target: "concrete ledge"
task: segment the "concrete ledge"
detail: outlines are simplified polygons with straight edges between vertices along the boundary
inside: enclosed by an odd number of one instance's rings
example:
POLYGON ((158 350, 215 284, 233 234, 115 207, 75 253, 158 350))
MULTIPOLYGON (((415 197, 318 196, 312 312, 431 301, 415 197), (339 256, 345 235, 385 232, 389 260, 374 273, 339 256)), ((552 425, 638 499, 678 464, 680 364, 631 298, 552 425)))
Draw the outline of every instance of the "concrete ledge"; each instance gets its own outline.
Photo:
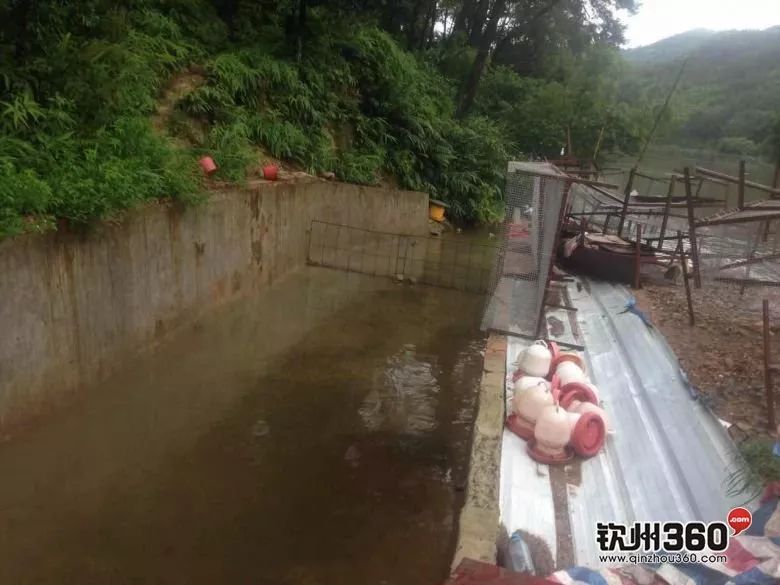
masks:
POLYGON ((505 413, 506 345, 506 336, 491 334, 487 342, 482 380, 479 393, 478 412, 473 434, 466 499, 460 514, 458 537, 452 568, 456 568, 465 557, 495 564, 499 534, 499 491, 501 444, 505 413))

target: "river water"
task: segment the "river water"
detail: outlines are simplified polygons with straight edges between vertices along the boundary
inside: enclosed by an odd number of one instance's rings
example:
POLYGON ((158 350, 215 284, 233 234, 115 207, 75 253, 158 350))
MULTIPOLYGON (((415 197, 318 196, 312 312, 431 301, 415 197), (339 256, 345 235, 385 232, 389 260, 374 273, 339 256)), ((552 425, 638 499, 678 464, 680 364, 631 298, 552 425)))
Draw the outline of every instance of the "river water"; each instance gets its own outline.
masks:
POLYGON ((0 583, 104 583, 433 584, 446 578, 454 547, 455 529, 466 480, 470 439, 482 366, 483 335, 478 330, 482 299, 473 295, 318 268, 304 268, 258 296, 215 311, 143 356, 128 361, 116 375, 61 413, 0 446, 0 583))

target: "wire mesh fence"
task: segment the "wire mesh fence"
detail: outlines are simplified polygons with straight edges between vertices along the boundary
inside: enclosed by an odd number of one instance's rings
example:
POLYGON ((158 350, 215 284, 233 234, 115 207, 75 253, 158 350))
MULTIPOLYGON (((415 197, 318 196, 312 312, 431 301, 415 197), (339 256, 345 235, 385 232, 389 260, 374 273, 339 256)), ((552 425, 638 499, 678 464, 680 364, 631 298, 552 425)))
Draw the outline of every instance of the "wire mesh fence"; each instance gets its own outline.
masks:
POLYGON ((345 225, 315 220, 311 225, 307 260, 309 264, 365 274, 388 277, 409 282, 454 289, 483 295, 489 291, 497 247, 463 239, 409 235, 376 231, 345 225))
POLYGON ((540 329, 546 291, 554 260, 559 225, 562 219, 569 183, 564 175, 559 174, 552 165, 544 163, 531 163, 509 162, 505 189, 505 218, 499 234, 499 249, 494 271, 491 277, 491 295, 483 317, 483 329, 490 329, 527 337, 535 337, 540 329))
POLYGON ((699 253, 699 270, 702 279, 737 283, 743 286, 780 286, 780 220, 767 220, 746 223, 714 225, 698 228, 696 236, 699 253))

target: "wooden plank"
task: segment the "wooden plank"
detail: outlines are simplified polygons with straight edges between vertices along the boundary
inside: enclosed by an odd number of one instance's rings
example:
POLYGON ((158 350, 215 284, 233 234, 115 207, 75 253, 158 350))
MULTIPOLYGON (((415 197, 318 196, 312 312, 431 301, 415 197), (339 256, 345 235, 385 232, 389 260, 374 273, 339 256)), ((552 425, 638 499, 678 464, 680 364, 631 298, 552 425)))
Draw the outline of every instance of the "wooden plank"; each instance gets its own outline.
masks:
POLYGON ((745 205, 745 184, 746 164, 744 160, 740 160, 739 167, 738 197, 737 204, 737 208, 740 210, 744 209, 745 205))
POLYGON ((718 270, 727 270, 732 268, 736 268, 748 265, 749 264, 757 264, 762 262, 775 260, 780 259, 780 254, 775 253, 759 256, 755 256, 749 259, 736 261, 722 266, 718 270))
POLYGON ((657 176, 653 176, 641 171, 638 170, 634 172, 636 176, 647 179, 653 181, 664 181, 664 182, 668 180, 668 178, 659 177, 657 176))
POLYGON ((699 259, 697 240, 695 231, 696 226, 691 189, 690 170, 687 166, 684 170, 684 179, 686 198, 688 205, 687 209, 688 213, 689 236, 691 247, 691 257, 693 261, 694 287, 701 288, 701 283, 699 259))
POLYGON ((637 224, 636 229, 635 261, 634 280, 634 289, 639 289, 641 285, 640 279, 641 267, 641 236, 642 228, 641 224, 637 224))
MULTIPOLYGON (((756 222, 765 221, 770 221, 780 219, 780 212, 769 209, 775 213, 761 213, 756 215, 744 216, 737 212, 730 213, 725 215, 716 216, 706 219, 700 220, 696 222, 696 227, 704 227, 727 224, 735 224, 756 222)), ((746 211, 750 211, 749 207, 746 211)))
POLYGON ((636 171, 636 166, 631 168, 626 186, 625 188, 624 195, 623 205, 617 232, 618 236, 622 236, 623 229, 628 206, 629 206, 630 196, 632 190, 634 178, 636 171))
MULTIPOLYGON (((739 177, 735 177, 715 171, 700 167, 696 167, 695 170, 698 175, 703 175, 714 178, 723 180, 733 184, 739 184, 739 177)), ((745 186, 748 187, 775 195, 780 195, 780 189, 745 180, 745 186)))
POLYGON ((521 174, 558 180, 562 182, 566 181, 570 183, 575 183, 589 186, 607 188, 617 189, 618 185, 574 177, 564 174, 557 174, 538 171, 534 171, 523 169, 514 169, 510 172, 521 174))
POLYGON ((680 259, 683 279, 684 283, 689 319, 689 326, 695 326, 695 320, 692 296, 690 288, 689 277, 687 270, 687 262, 685 256, 683 244, 683 237, 680 231, 677 232, 678 240, 678 246, 680 250, 680 259))
MULTIPOLYGON (((533 336, 499 328, 489 327, 489 331, 497 334, 529 340, 533 341, 540 338, 537 336, 533 336)), ((555 340, 545 339, 549 341, 553 341, 561 347, 580 351, 584 351, 585 347, 581 345, 555 340)), ((546 334, 541 336, 547 338, 546 334)))
POLYGON ((673 197, 676 184, 676 178, 672 177, 670 180, 665 204, 663 217, 659 235, 659 247, 663 246, 664 239, 665 235, 673 197))
MULTIPOLYGON (((726 186, 730 184, 729 182, 721 180, 711 177, 707 176, 703 176, 692 174, 692 177, 717 185, 726 186)), ((684 179, 684 175, 680 172, 674 172, 670 173, 667 173, 668 176, 675 179, 680 180, 684 179)))

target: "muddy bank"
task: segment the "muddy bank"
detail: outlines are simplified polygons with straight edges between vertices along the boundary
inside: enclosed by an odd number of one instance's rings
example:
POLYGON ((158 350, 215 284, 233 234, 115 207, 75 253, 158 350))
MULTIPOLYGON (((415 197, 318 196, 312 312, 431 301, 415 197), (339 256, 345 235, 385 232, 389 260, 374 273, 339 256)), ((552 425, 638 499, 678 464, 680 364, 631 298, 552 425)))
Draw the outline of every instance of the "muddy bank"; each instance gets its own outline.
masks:
POLYGON ((455 529, 466 483, 469 447, 483 360, 484 337, 478 330, 482 298, 440 288, 418 287, 326 269, 306 268, 256 297, 230 305, 186 328, 152 353, 128 363, 81 401, 37 430, 26 432, 0 446, 0 560, 3 583, 209 583, 340 584, 347 583, 428 584, 445 580, 455 545, 455 529))
MULTIPOLYGON (((696 325, 690 328, 683 285, 655 278, 651 282, 643 282, 643 289, 633 292, 642 310, 647 312, 679 358, 692 383, 702 392, 703 398, 718 416, 731 423, 736 423, 748 436, 766 434, 766 412, 763 377, 762 323, 761 298, 769 298, 776 331, 780 323, 780 291, 759 291, 748 287, 742 295, 738 285, 706 281, 702 289, 693 291, 696 325)), ((775 355, 780 356, 780 346, 773 331, 772 341, 776 348, 775 355)))

